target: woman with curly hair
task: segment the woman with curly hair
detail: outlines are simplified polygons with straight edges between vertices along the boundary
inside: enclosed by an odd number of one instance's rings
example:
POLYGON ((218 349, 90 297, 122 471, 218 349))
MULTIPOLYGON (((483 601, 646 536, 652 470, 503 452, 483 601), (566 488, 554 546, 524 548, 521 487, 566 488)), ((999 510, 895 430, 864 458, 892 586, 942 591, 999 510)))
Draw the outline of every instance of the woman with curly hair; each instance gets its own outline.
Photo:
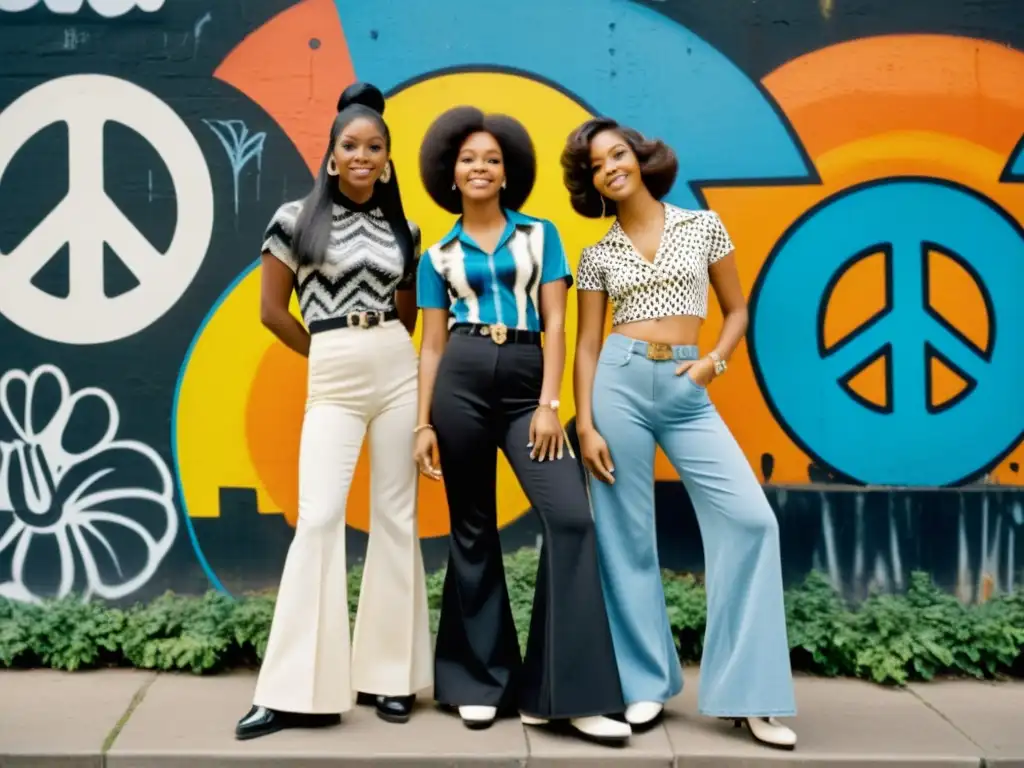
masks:
POLYGON ((416 520, 418 470, 411 460, 416 403, 417 361, 411 338, 417 316, 414 295, 419 232, 405 217, 390 151, 390 133, 382 117, 385 101, 378 88, 357 82, 342 93, 318 174, 307 197, 280 206, 265 233, 262 248, 261 316, 264 324, 285 345, 308 359, 308 390, 300 444, 298 521, 285 563, 266 652, 256 686, 253 708, 236 726, 236 738, 249 739, 289 728, 334 725, 351 706, 353 689, 374 702, 379 716, 390 722, 408 721, 416 692, 430 686, 432 675, 425 577, 416 520), (365 437, 370 437, 371 526, 351 654, 347 595, 345 513, 347 496, 365 437), (292 316, 287 305, 294 290, 305 325, 292 316))
POLYGON ((681 477, 695 509, 705 549, 708 610, 699 695, 700 712, 747 724, 754 739, 773 747, 793 748, 796 734, 773 718, 796 714, 785 621, 777 520, 753 471, 708 396, 707 385, 727 370, 727 361, 747 330, 747 312, 729 237, 717 213, 705 210, 686 210, 660 202, 675 181, 678 161, 670 147, 604 117, 587 121, 569 136, 562 157, 564 179, 574 209, 584 217, 617 217, 602 241, 583 250, 578 269, 578 328, 574 381, 580 451, 589 473, 604 590, 627 709, 626 718, 636 729, 651 725, 661 716, 664 702, 681 691, 683 680, 666 612, 657 553, 654 507, 654 447, 659 444, 681 477), (699 331, 706 315, 709 282, 722 309, 725 321, 717 344, 702 357, 697 349, 699 331), (602 345, 608 299, 613 304, 612 333, 602 345))
POLYGON ((571 274, 558 233, 551 222, 519 213, 535 181, 536 165, 532 143, 524 127, 512 118, 462 106, 442 114, 427 131, 420 154, 422 180, 435 203, 460 217, 451 231, 427 251, 418 268, 417 298, 423 314, 415 456, 423 474, 437 480, 443 467, 451 523, 450 548, 435 654, 435 697, 441 704, 456 707, 468 728, 487 728, 499 713, 517 707, 525 724, 568 723, 576 733, 601 742, 623 743, 632 732, 627 724, 604 716, 624 708, 598 570, 594 529, 584 483, 557 416, 565 353, 564 315, 571 274), (544 533, 525 662, 521 660, 503 569, 496 508, 496 461, 501 448, 541 521, 544 533))

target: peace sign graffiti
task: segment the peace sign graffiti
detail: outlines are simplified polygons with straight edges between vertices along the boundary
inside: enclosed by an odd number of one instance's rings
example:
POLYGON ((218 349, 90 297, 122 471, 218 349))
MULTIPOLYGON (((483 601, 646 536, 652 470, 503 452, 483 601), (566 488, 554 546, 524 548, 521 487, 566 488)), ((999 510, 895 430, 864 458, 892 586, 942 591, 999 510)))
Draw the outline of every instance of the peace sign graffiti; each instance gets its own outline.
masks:
POLYGON ((169 106, 148 91, 118 78, 99 75, 75 75, 52 80, 27 92, 0 113, 0 179, 17 152, 36 133, 55 122, 66 122, 69 136, 69 194, 9 253, 0 253, 0 311, 23 329, 47 339, 72 344, 103 343, 127 337, 150 325, 172 307, 190 285, 206 255, 213 227, 213 193, 210 175, 202 151, 186 125, 169 106), (103 125, 113 120, 134 130, 153 146, 167 167, 174 186, 177 206, 176 229, 165 254, 153 247, 103 190, 103 125), (32 285, 33 278, 66 243, 69 247, 69 295, 56 297, 32 285), (137 287, 113 298, 104 294, 103 251, 106 242, 137 279, 137 287))
POLYGON ((752 296, 751 356, 765 396, 777 419, 807 453, 842 474, 867 484, 952 485, 982 473, 1021 440, 1024 429, 1024 400, 1019 392, 1024 368, 1024 304, 1019 295, 1024 282, 1024 231, 1010 215, 971 189, 939 179, 910 177, 875 181, 847 189, 812 208, 785 233, 766 262, 752 296), (822 312, 835 279, 857 255, 881 252, 887 261, 887 307, 844 339, 828 348, 822 343, 822 312), (928 253, 937 251, 957 260, 976 281, 986 297, 990 327, 988 345, 979 349, 928 305, 928 253), (882 408, 857 397, 848 386, 851 376, 882 356, 887 367, 888 401, 882 408), (967 383, 959 397, 937 409, 930 400, 929 366, 935 355, 967 383))

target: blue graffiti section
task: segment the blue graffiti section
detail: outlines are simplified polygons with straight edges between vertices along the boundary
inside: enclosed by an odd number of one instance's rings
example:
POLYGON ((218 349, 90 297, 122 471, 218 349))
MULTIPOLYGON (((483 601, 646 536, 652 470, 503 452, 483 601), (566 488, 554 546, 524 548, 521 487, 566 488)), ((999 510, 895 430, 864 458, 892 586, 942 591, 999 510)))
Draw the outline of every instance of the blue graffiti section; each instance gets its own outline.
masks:
POLYGON ((243 120, 202 120, 215 134, 225 149, 232 166, 234 198, 234 211, 237 217, 239 210, 239 184, 241 172, 249 162, 255 159, 257 166, 257 199, 259 199, 259 175, 262 171, 262 156, 266 138, 266 132, 251 133, 243 120))
POLYGON ((532 76, 557 84, 595 112, 605 114, 668 142, 680 156, 680 176, 668 200, 683 207, 697 207, 700 202, 690 183, 709 180, 800 179, 813 175, 786 123, 763 92, 727 58, 689 30, 655 12, 625 0, 524 0, 503 4, 497 15, 493 4, 476 0, 382 0, 360 3, 336 2, 357 77, 379 85, 385 92, 438 71, 467 68, 527 70, 532 76))
POLYGON ((1024 232, 1012 217, 976 192, 936 178, 881 180, 842 191, 805 214, 782 238, 770 256, 754 289, 751 352, 770 406, 791 435, 808 453, 848 477, 870 484, 945 485, 963 482, 988 469, 1020 441, 1024 427, 1024 404, 1019 393, 1024 370, 1024 305, 1019 296, 1024 280, 1024 232), (856 254, 888 253, 889 309, 830 349, 822 349, 819 340, 821 317, 830 287, 856 254), (978 349, 927 305, 927 256, 931 251, 957 259, 975 278, 988 301, 991 340, 987 349, 978 349), (883 353, 888 357, 888 407, 875 407, 854 396, 844 383, 850 374, 883 353), (936 356, 970 385, 965 396, 940 410, 929 405, 929 358, 936 356))

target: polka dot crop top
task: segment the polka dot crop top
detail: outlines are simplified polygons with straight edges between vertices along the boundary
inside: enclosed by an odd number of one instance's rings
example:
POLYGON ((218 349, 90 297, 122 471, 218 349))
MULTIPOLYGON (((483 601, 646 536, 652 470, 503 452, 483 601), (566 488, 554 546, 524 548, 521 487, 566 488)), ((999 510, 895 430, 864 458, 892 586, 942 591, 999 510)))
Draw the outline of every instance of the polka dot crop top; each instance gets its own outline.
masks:
POLYGON ((708 210, 687 210, 665 203, 665 222, 661 242, 652 263, 638 253, 617 220, 601 242, 583 249, 578 268, 577 290, 604 291, 613 304, 613 325, 678 315, 706 317, 709 280, 708 267, 733 251, 733 244, 718 214, 708 210))

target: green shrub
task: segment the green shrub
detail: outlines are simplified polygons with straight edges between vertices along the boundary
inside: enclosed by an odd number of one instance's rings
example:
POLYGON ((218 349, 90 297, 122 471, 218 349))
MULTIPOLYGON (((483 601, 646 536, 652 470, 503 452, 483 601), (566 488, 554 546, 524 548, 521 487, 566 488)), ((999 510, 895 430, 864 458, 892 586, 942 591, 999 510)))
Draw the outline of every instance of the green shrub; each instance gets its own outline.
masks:
POLYGON ((30 605, 0 600, 0 661, 7 666, 31 667, 40 666, 72 671, 85 667, 93 667, 117 663, 126 628, 126 616, 124 612, 98 603, 86 603, 71 597, 44 605, 30 605))
MULTIPOLYGON (((984 678, 1024 674, 1024 591, 998 596, 982 605, 964 605, 937 588, 925 573, 915 573, 904 595, 873 595, 858 606, 848 606, 823 575, 814 573, 786 593, 786 613, 793 668, 818 675, 857 677, 891 685, 955 674, 984 678)), ((118 665, 160 670, 181 670, 199 674, 257 665, 265 652, 274 606, 274 595, 256 594, 235 599, 212 591, 200 597, 166 596, 124 610, 71 597, 34 606, 0 599, 0 664, 9 667, 45 667, 68 670, 118 665)), ((706 618, 704 586, 694 576, 665 571, 663 579, 668 618, 681 660, 685 663, 700 661, 706 618)), ((505 557, 504 565, 512 609, 522 647, 528 633, 538 555, 535 549, 524 549, 505 557)), ((445 574, 443 569, 426 576, 432 630, 436 631, 445 574)), ((354 620, 362 571, 357 565, 349 573, 349 609, 354 620)))
POLYGON ((148 604, 129 611, 122 643, 123 654, 126 662, 137 668, 162 670, 183 669, 198 673, 219 670, 240 650, 233 634, 233 615, 238 605, 232 598, 217 593, 209 592, 200 598, 189 598, 167 594, 148 604))
POLYGON ((827 677, 856 675, 856 666, 852 661, 859 639, 852 626, 852 615, 825 575, 813 571, 801 586, 789 591, 786 596, 787 625, 793 667, 827 677))
POLYGON ((901 683, 911 680, 930 680, 939 674, 954 672, 980 678, 992 677, 1009 670, 1020 655, 1024 644, 1024 625, 1017 610, 1021 603, 1020 595, 1000 596, 982 605, 964 606, 955 597, 939 590, 924 573, 914 573, 907 594, 900 596, 881 595, 869 598, 852 617, 855 638, 871 641, 862 643, 855 654, 856 674, 880 682, 891 681, 901 683))
POLYGON ((706 624, 706 598, 703 586, 691 575, 683 575, 664 570, 662 574, 664 591, 669 623, 680 657, 684 662, 699 659, 702 653, 704 632, 706 624))

